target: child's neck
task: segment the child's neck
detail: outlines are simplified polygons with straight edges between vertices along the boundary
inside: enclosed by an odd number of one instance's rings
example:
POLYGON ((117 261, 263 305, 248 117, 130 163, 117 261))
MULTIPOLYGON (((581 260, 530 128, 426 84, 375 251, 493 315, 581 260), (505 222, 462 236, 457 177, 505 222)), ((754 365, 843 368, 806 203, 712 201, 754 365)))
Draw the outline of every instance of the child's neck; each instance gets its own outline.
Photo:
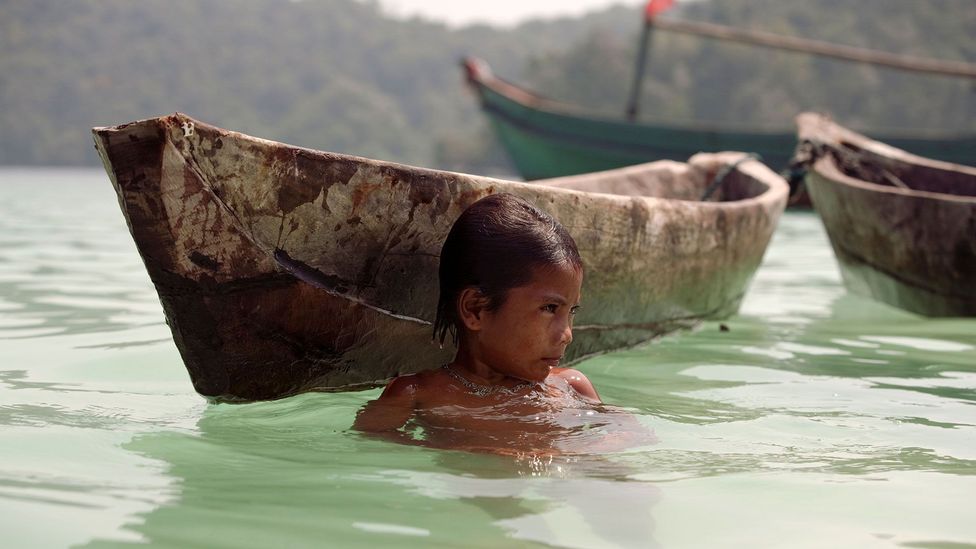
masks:
POLYGON ((523 381, 509 376, 492 368, 483 358, 480 352, 471 345, 462 340, 459 345, 457 353, 452 363, 452 367, 462 370, 469 374, 471 378, 486 384, 495 385, 506 385, 512 382, 520 382, 523 381))

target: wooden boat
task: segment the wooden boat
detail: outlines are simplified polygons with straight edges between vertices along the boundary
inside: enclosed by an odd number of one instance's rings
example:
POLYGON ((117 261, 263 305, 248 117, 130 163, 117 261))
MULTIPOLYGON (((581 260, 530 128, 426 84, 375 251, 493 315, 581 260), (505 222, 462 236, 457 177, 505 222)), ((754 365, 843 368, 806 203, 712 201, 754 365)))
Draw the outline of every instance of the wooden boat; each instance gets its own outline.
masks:
MULTIPOLYGON (((609 169, 661 159, 683 160, 698 152, 734 150, 758 154, 764 162, 778 170, 786 167, 796 146, 795 132, 788 130, 776 132, 707 127, 655 125, 604 118, 584 112, 577 108, 552 101, 494 76, 486 63, 480 59, 469 58, 463 61, 467 80, 476 93, 482 108, 519 173, 527 180, 555 177, 609 169)), ((956 163, 976 163, 976 135, 927 137, 892 135, 884 138, 886 142, 928 157, 956 163)))
POLYGON ((787 200, 787 183, 760 163, 736 153, 695 156, 689 163, 664 162, 531 184, 412 167, 294 147, 225 130, 176 114, 113 127, 93 129, 96 145, 117 192, 125 218, 161 300, 169 325, 197 392, 219 402, 272 399, 310 390, 344 390, 375 386, 396 375, 433 367, 451 360, 454 351, 433 345, 431 324, 436 306, 438 254, 444 238, 460 212, 479 198, 495 192, 513 192, 555 215, 576 238, 585 264, 584 308, 578 317, 568 361, 636 344, 701 320, 735 313, 787 200), (707 201, 700 199, 710 183, 717 189, 707 201))
POLYGON ((800 145, 796 162, 809 166, 804 183, 823 222, 838 260, 846 286, 852 291, 913 312, 929 316, 976 316, 976 168, 923 158, 847 130, 822 115, 804 112, 797 119, 800 145))

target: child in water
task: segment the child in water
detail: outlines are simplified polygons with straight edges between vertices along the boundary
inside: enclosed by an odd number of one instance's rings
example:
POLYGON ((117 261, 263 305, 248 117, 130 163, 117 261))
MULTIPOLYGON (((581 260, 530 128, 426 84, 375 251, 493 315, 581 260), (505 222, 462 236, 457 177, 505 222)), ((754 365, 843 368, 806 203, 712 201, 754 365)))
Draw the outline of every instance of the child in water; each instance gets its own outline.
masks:
POLYGON ((433 335, 442 345, 449 333, 458 347, 454 361, 444 366, 392 379, 378 399, 367 404, 358 415, 353 428, 412 444, 498 453, 529 452, 563 453, 565 442, 592 428, 602 414, 600 397, 588 379, 579 371, 558 366, 573 338, 573 318, 580 306, 583 265, 573 237, 554 218, 527 202, 511 194, 493 194, 474 203, 458 217, 443 245, 439 269, 440 294, 433 335), (400 429, 411 421, 423 430, 423 439, 416 439, 400 429))

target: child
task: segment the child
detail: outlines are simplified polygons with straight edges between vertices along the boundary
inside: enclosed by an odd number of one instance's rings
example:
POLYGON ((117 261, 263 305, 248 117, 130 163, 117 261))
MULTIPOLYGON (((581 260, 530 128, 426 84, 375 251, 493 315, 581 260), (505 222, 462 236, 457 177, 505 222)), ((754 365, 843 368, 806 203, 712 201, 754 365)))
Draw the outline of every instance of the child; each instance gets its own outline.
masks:
POLYGON ((353 428, 413 444, 503 453, 532 451, 559 452, 559 437, 594 426, 590 421, 601 401, 590 381, 579 371, 558 366, 572 338, 573 318, 580 306, 583 266, 574 239, 555 219, 524 200, 510 194, 492 194, 467 208, 454 224, 442 248, 439 267, 440 295, 433 335, 442 345, 449 333, 458 347, 454 361, 444 366, 392 379, 378 399, 369 403, 359 412, 353 428), (412 420, 423 429, 424 440, 418 440, 399 429, 412 420))

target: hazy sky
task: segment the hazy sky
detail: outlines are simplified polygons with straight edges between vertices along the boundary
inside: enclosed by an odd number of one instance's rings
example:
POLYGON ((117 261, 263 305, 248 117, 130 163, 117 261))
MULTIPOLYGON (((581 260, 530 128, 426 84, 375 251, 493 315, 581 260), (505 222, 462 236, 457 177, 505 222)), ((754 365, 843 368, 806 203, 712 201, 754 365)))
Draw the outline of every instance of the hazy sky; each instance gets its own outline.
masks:
POLYGON ((529 18, 544 17, 573 16, 615 4, 633 5, 635 10, 635 17, 639 17, 640 9, 644 0, 495 0, 487 2, 478 2, 466 0, 378 0, 388 13, 404 16, 418 15, 428 19, 438 20, 456 26, 474 23, 484 23, 496 25, 512 25, 529 18))

